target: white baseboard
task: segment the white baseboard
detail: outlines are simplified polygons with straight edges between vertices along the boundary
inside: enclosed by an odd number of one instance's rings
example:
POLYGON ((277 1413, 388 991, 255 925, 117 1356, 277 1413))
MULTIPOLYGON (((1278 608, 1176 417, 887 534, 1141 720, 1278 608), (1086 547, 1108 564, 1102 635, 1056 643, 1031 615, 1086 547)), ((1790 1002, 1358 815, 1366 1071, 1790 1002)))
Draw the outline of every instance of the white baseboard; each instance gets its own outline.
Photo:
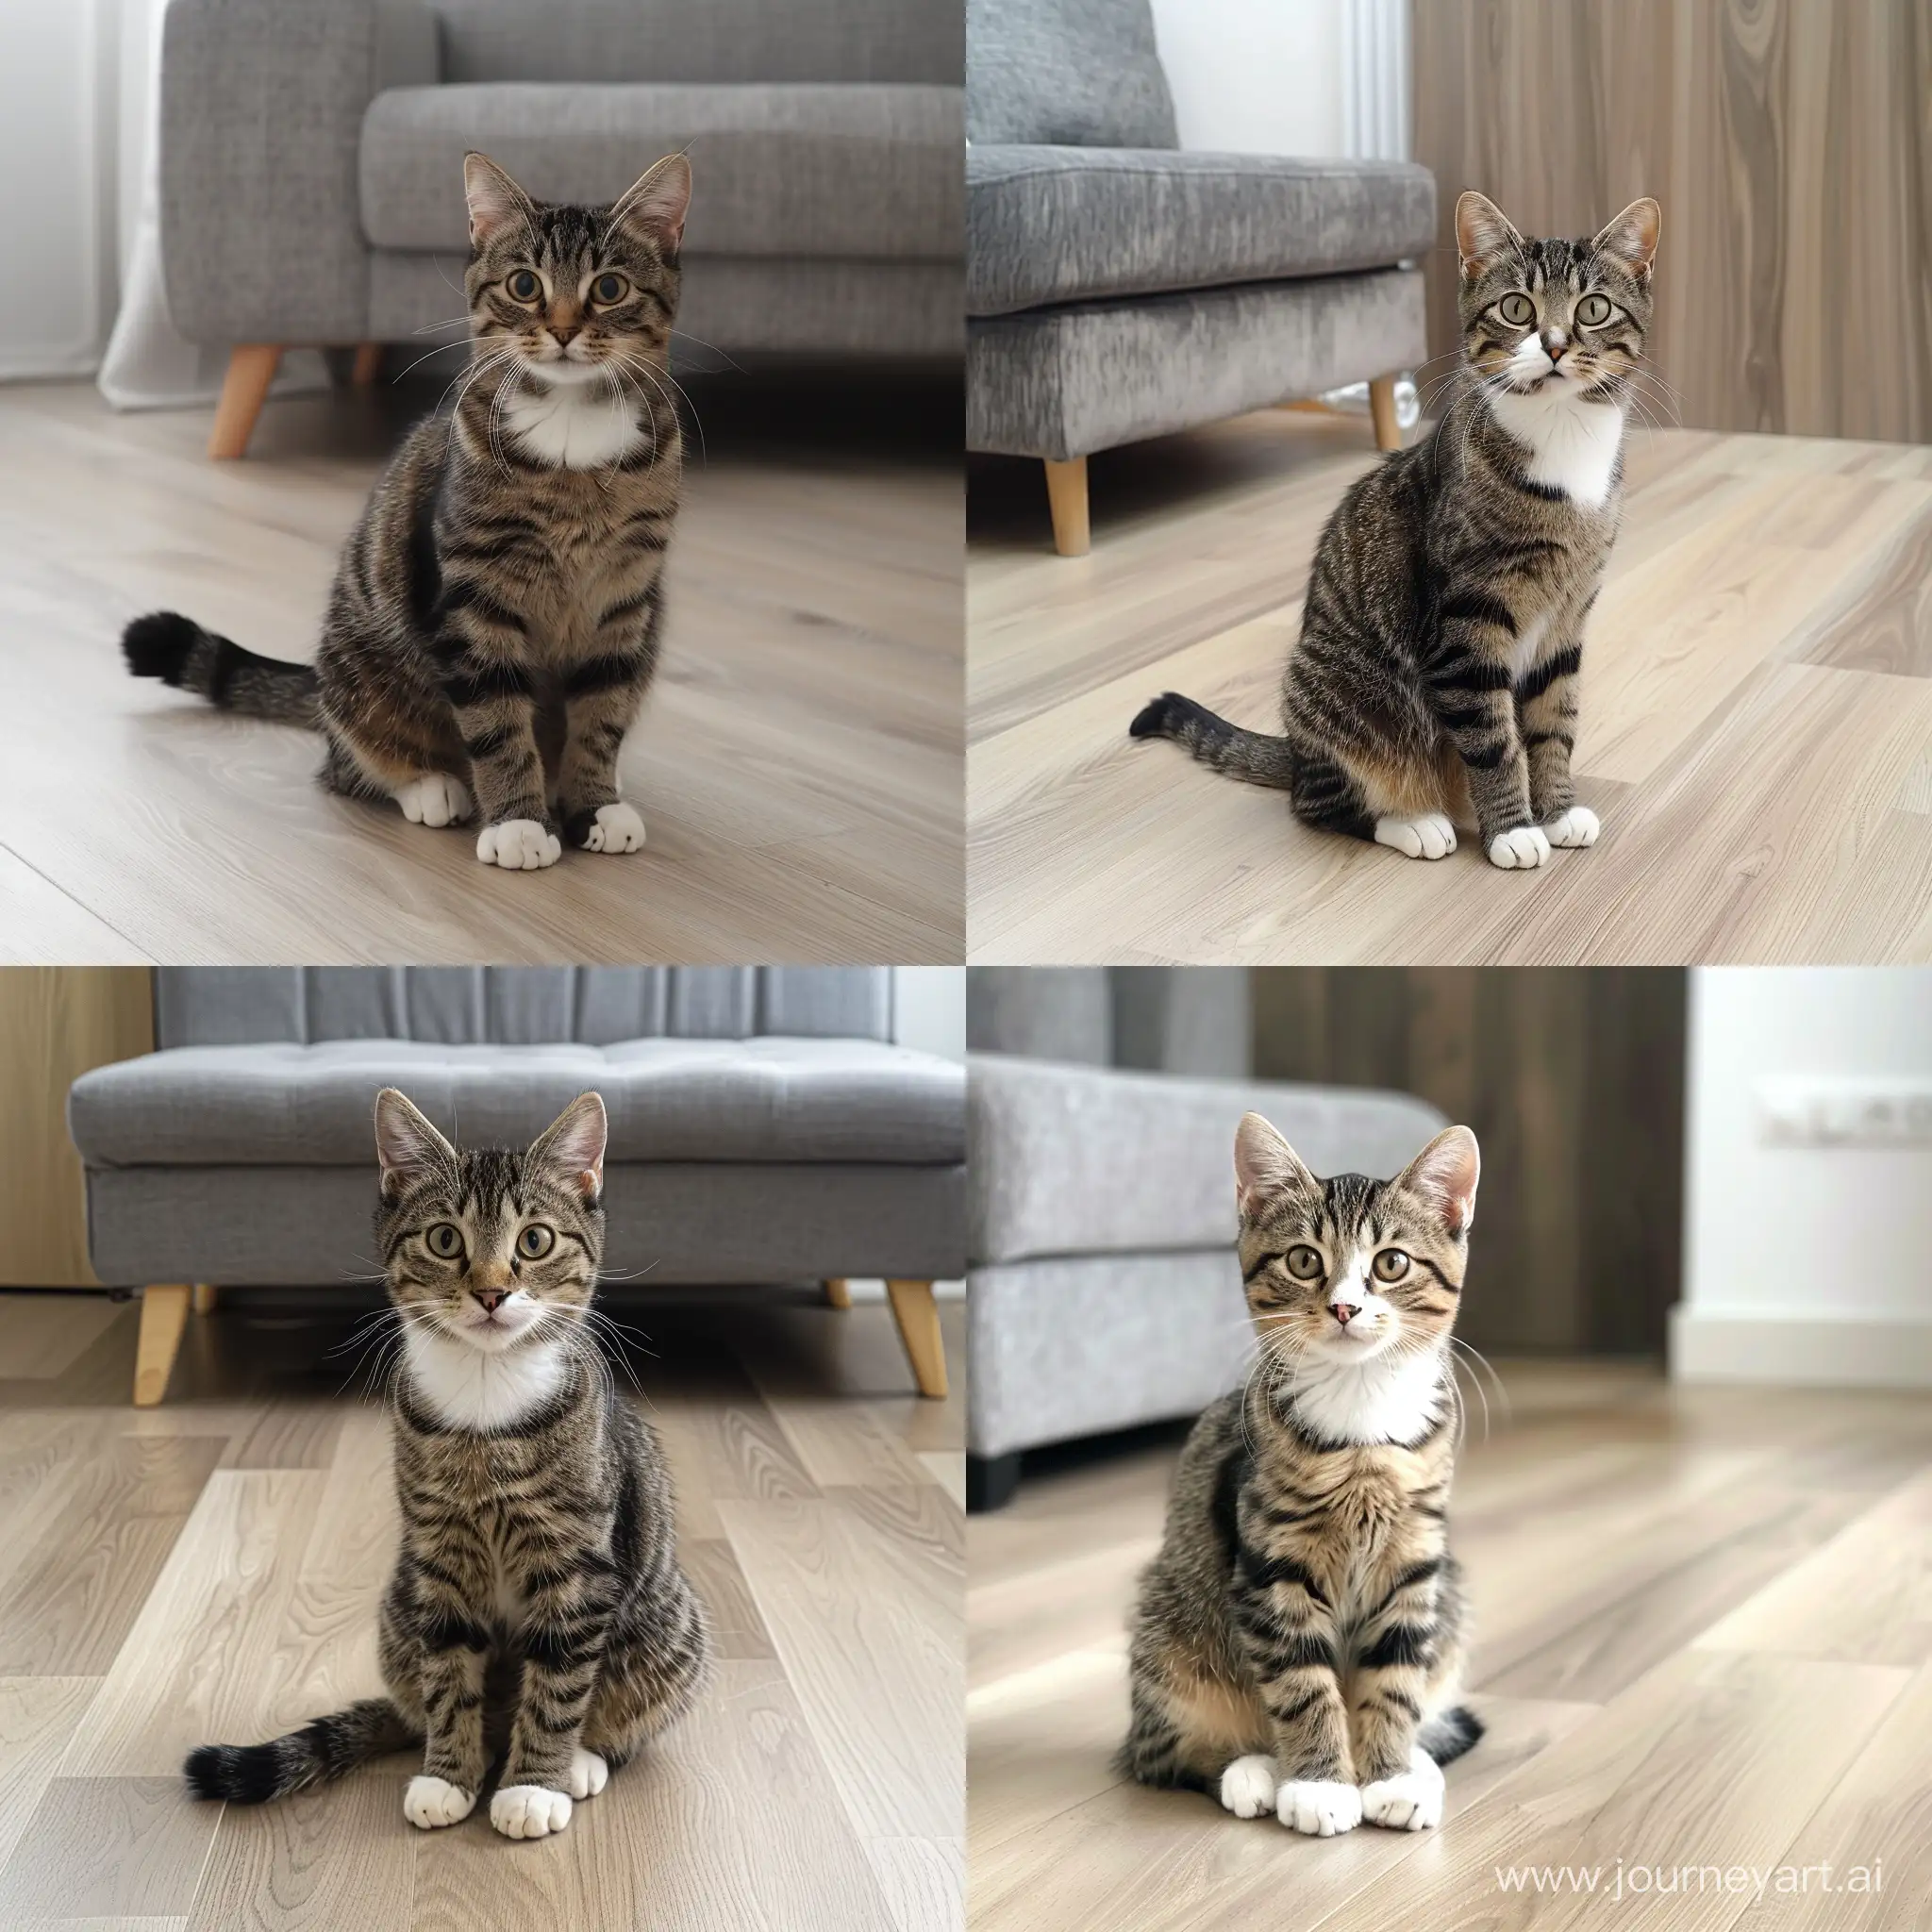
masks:
POLYGON ((1932 1388, 1932 1322, 1897 1318, 1807 1319, 1694 1309, 1680 1304, 1671 1311, 1670 1363, 1672 1379, 1688 1383, 1739 1383, 1803 1387, 1932 1388))

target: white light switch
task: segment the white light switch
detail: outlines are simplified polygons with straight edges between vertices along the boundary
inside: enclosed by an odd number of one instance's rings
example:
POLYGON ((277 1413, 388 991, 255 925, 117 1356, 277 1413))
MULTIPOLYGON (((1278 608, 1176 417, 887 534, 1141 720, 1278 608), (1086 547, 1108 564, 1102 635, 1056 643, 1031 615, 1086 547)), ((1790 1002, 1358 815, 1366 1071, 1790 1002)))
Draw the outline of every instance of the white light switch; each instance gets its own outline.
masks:
POLYGON ((1770 1145, 1823 1147, 1840 1146, 1885 1147, 1932 1145, 1932 1080, 1907 1079, 1780 1076, 1760 1081, 1757 1091, 1763 1141, 1770 1145))

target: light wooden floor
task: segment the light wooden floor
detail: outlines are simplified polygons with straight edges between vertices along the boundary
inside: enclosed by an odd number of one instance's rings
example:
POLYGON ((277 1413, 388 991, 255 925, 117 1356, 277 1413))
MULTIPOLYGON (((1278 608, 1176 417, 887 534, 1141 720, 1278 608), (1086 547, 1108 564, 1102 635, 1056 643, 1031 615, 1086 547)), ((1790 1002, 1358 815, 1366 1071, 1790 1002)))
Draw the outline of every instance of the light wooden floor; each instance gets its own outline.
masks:
POLYGON ((1660 963, 1932 960, 1932 447, 1676 431, 1633 432, 1624 526, 1585 641, 1578 792, 1603 818, 1602 842, 1527 874, 1489 867, 1472 840, 1436 865, 1299 827, 1280 794, 1219 778, 1171 744, 1130 741, 1125 727, 1143 701, 1170 687, 1255 728, 1278 729, 1278 685, 1319 528, 1348 482, 1374 460, 1365 421, 1272 411, 1093 459, 1094 546, 1084 560, 1052 555, 1038 464, 974 463, 969 511, 969 956, 981 962, 1660 963))
POLYGON ((504 874, 475 860, 474 837, 409 825, 398 812, 326 798, 311 781, 319 752, 310 733, 235 719, 125 673, 117 633, 137 611, 173 606, 255 649, 296 660, 311 657, 336 554, 394 436, 436 400, 437 387, 270 403, 244 462, 209 463, 207 411, 115 417, 86 384, 0 388, 0 640, 7 670, 7 753, 0 760, 0 958, 40 962, 829 960, 958 961, 963 947, 960 675, 962 608, 957 403, 921 384, 876 391, 793 388, 697 389, 709 458, 692 441, 685 508, 671 558, 665 663, 624 758, 625 789, 648 821, 646 851, 620 861, 572 852, 541 874, 504 874))
POLYGON ((1338 1841, 1298 1838, 1273 1821, 1237 1822, 1207 1798, 1120 1784, 1108 1767, 1125 1710, 1124 1615, 1135 1573, 1156 1549, 1174 1448, 1145 1448, 1024 1484, 1010 1508, 969 1526, 969 1919, 975 1931, 1349 1932, 1628 1925, 1716 1932, 1898 1932, 1924 1926, 1932 1875, 1932 1399, 1901 1395, 1669 1391, 1649 1374, 1503 1364, 1514 1413, 1485 1441, 1474 1418, 1452 1500, 1452 1540, 1469 1571, 1476 1629, 1471 1700, 1491 1732, 1448 1772, 1448 1813, 1439 1831, 1412 1836, 1362 1827, 1338 1841), (1710 1865, 1879 1867, 1876 1893, 1768 1892, 1610 1898, 1618 1861, 1657 1870, 1710 1865), (1602 1867, 1599 1896, 1504 1891, 1497 1869, 1602 1867))
MULTIPOLYGON (((11 1932, 80 1921, 126 1932, 492 1927, 853 1928, 853 1932, 932 1932, 960 1920, 962 1404, 920 1401, 883 1305, 839 1312, 795 1300, 724 1295, 701 1309, 612 1304, 658 1353, 634 1357, 677 1479, 683 1557, 721 1631, 719 1677, 697 1709, 550 1840, 513 1844, 479 1817, 429 1836, 402 1818, 408 1756, 384 1758, 341 1783, 264 1808, 192 1802, 177 1776, 183 1751, 197 1740, 262 1739, 376 1689, 374 1609, 394 1545, 386 1425, 374 1406, 336 1391, 350 1372, 341 1319, 235 1305, 193 1324, 165 1407, 128 1408, 135 1310, 96 1297, 0 1296, 0 1924, 11 1932)), ((956 1351, 962 1307, 944 1309, 956 1351)))

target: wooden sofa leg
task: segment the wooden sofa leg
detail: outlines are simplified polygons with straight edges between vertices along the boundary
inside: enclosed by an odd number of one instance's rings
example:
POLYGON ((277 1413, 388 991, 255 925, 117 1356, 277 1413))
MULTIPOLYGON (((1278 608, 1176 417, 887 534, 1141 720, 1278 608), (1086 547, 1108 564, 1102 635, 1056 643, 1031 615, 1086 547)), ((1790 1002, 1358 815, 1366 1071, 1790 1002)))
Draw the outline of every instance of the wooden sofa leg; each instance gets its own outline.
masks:
POLYGON ((949 1393, 940 1318, 930 1281, 888 1279, 886 1285, 895 1319, 922 1396, 941 1400, 949 1393))
POLYGON ((1090 548, 1090 530, 1087 458, 1081 457, 1065 461, 1044 460, 1044 468, 1057 553, 1066 558, 1088 555, 1090 548))
POLYGON ((853 1307, 848 1282, 845 1278, 827 1278, 822 1283, 826 1303, 835 1309, 846 1310, 853 1307))
POLYGON ((357 346, 352 372, 352 382, 355 387, 365 388, 375 384, 380 375, 385 345, 378 342, 362 342, 357 346))
POLYGON ((135 1407, 157 1407, 163 1399, 190 1311, 192 1290, 188 1284, 149 1286, 142 1292, 133 1398, 135 1407))
POLYGON ((208 1283, 197 1283, 192 1285, 192 1305, 194 1314, 206 1316, 213 1314, 219 1307, 220 1290, 217 1285, 208 1283))
POLYGON ((1375 440, 1378 449, 1385 451, 1400 450, 1404 443, 1397 415, 1394 392, 1394 378, 1392 375, 1373 378, 1368 387, 1375 440))
POLYGON ((278 367, 282 352, 277 344, 246 344, 232 349, 209 441, 208 454, 214 458, 240 458, 244 455, 256 423, 278 367))

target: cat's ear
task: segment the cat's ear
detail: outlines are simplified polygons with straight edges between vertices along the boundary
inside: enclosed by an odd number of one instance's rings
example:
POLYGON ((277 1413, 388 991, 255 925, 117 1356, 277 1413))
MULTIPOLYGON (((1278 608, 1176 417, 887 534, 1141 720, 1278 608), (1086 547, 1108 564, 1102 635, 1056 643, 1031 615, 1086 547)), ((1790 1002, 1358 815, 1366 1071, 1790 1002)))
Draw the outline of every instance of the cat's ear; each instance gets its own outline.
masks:
POLYGON ((1235 1144, 1235 1169, 1241 1211, 1248 1215, 1272 1199, 1290 1192, 1319 1191, 1320 1185, 1278 1131, 1261 1114, 1245 1112, 1238 1127, 1235 1144))
POLYGON ((1591 244, 1594 250, 1622 261, 1641 281, 1649 280, 1660 232, 1660 207, 1655 199, 1645 196, 1632 202, 1597 234, 1591 244))
POLYGON ((399 1193, 403 1187, 432 1166, 456 1163, 455 1150, 420 1110, 398 1091, 388 1087, 377 1094, 375 1110, 375 1125, 383 1192, 387 1197, 399 1193))
POLYGON ((683 153, 675 153, 658 160, 611 206, 611 221, 644 235, 666 255, 674 257, 679 252, 692 184, 690 162, 683 153))
POLYGON ((1473 1223, 1474 1199, 1480 1173, 1479 1149, 1474 1133, 1464 1125, 1448 1127, 1432 1140, 1397 1179, 1396 1184, 1428 1201, 1452 1235, 1463 1235, 1473 1223))
POLYGON ((548 1166, 591 1201, 601 1194, 608 1123, 601 1096, 593 1091, 581 1093, 530 1146, 527 1158, 548 1166))
POLYGON ((1463 276, 1470 279, 1481 275, 1505 254, 1521 251, 1524 239, 1500 209, 1485 196, 1474 191, 1465 191, 1458 198, 1454 220, 1463 276))
POLYGON ((535 204, 501 167, 481 152, 471 151, 464 158, 464 181, 472 248, 480 246, 508 223, 534 219, 535 204))

